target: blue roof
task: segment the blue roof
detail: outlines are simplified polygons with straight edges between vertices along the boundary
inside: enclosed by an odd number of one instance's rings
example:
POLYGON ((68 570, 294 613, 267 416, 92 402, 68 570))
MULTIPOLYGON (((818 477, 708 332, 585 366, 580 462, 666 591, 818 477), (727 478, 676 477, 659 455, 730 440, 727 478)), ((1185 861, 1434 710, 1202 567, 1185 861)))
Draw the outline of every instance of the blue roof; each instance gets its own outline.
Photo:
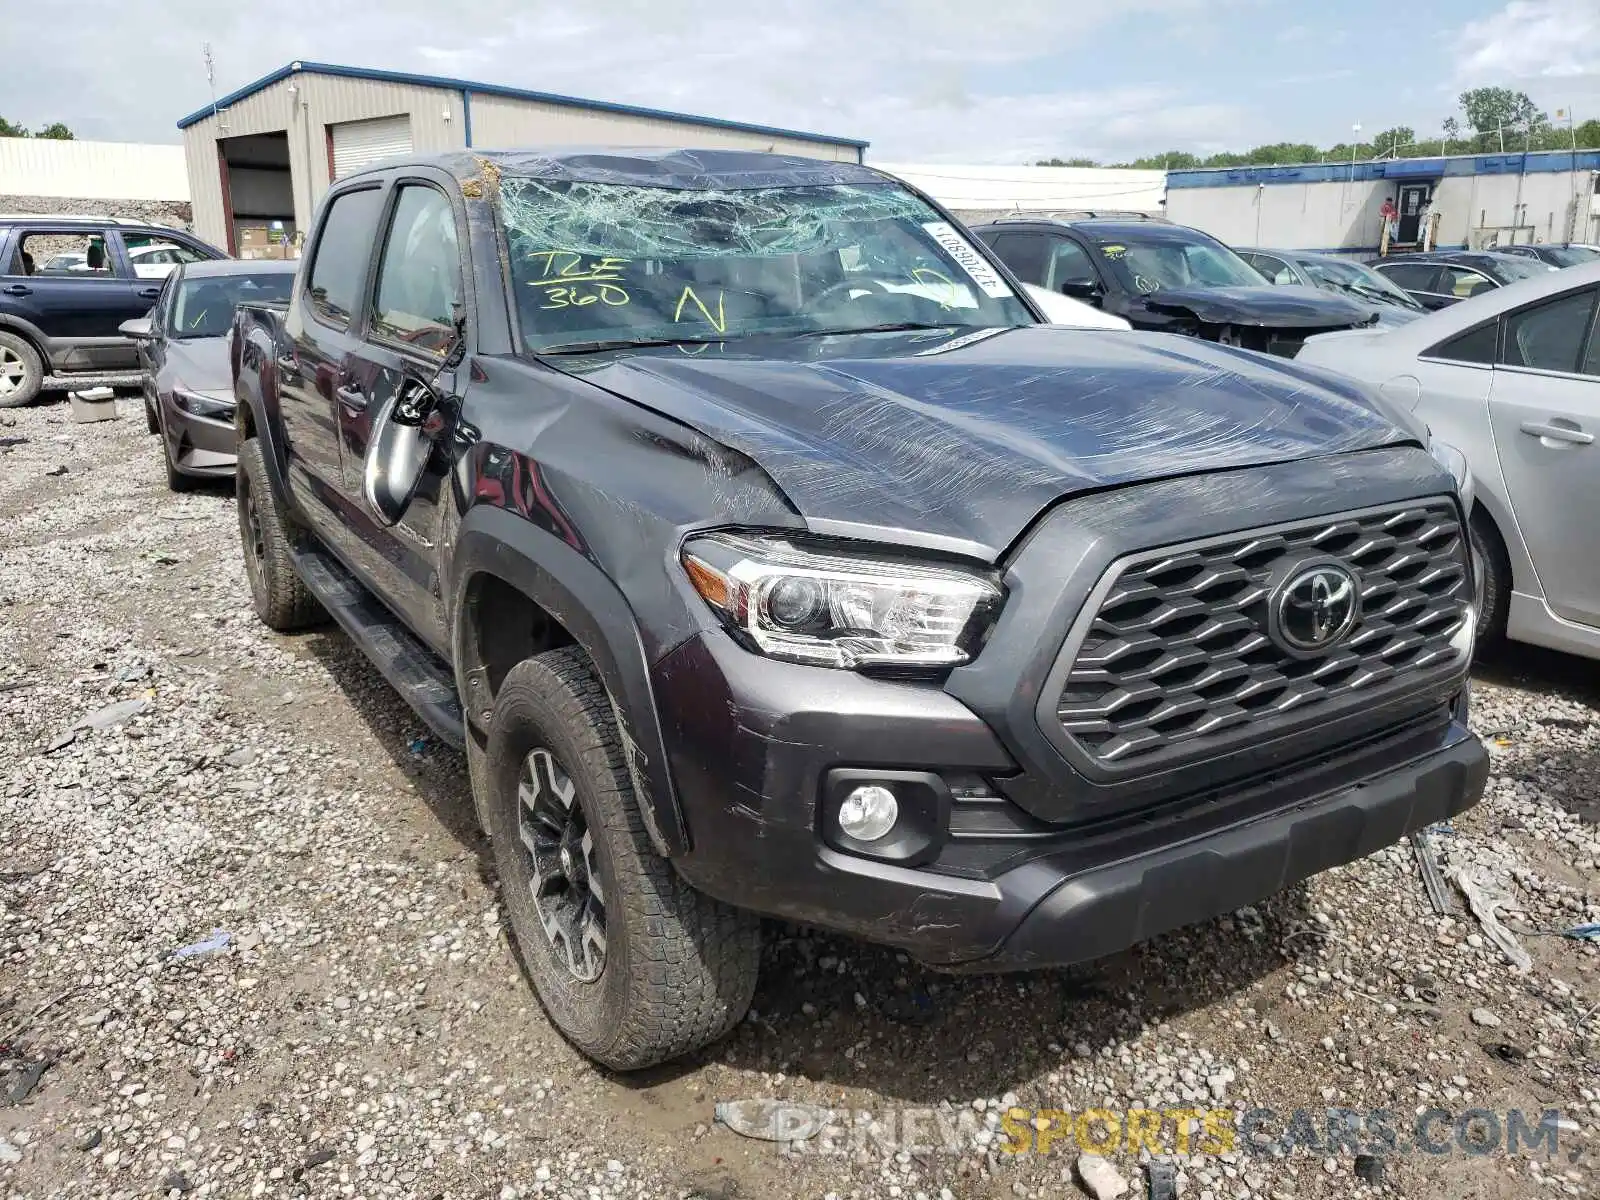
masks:
POLYGON ((798 139, 864 150, 871 143, 862 140, 661 110, 640 106, 595 100, 451 78, 301 61, 295 61, 258 79, 179 120, 176 127, 186 129, 219 111, 297 73, 311 73, 407 85, 449 89, 471 94, 496 96, 575 107, 589 110, 658 119, 719 129, 798 139))
POLYGON ((1494 175, 1600 170, 1600 151, 1592 150, 1519 152, 1351 162, 1329 162, 1310 164, 1185 169, 1168 171, 1167 189, 1183 189, 1357 181, 1410 178, 1438 179, 1450 176, 1494 175))

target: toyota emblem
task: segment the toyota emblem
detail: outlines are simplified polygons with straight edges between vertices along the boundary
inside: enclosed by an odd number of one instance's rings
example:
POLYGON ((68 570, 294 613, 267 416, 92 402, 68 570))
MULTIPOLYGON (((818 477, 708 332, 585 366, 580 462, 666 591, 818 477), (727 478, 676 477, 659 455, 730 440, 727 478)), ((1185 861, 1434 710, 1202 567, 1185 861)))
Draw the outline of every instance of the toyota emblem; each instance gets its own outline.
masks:
POLYGON ((1360 587, 1356 576, 1340 563, 1324 562, 1300 566, 1291 572, 1273 593, 1269 605, 1269 633, 1282 648, 1297 656, 1322 653, 1340 643, 1354 627, 1360 612, 1360 587))

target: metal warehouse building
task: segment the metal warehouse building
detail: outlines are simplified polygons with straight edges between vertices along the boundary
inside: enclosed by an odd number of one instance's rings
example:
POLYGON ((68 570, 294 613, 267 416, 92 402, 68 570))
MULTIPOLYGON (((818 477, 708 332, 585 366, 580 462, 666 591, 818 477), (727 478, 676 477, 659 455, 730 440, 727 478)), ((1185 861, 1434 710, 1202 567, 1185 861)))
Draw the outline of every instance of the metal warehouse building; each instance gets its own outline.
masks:
POLYGON ((1230 244, 1320 251, 1366 258, 1379 252, 1384 199, 1392 200, 1399 212, 1397 242, 1418 241, 1425 215, 1435 218, 1437 247, 1478 249, 1511 243, 1593 241, 1600 239, 1600 151, 1575 150, 1454 156, 1342 163, 1180 170, 1167 175, 1167 215, 1174 221, 1197 227, 1230 244))
POLYGON ((292 245, 333 180, 390 155, 467 148, 506 148, 557 144, 738 148, 779 152, 838 161, 860 162, 867 142, 459 80, 296 61, 181 119, 196 233, 233 254, 271 242, 292 245))

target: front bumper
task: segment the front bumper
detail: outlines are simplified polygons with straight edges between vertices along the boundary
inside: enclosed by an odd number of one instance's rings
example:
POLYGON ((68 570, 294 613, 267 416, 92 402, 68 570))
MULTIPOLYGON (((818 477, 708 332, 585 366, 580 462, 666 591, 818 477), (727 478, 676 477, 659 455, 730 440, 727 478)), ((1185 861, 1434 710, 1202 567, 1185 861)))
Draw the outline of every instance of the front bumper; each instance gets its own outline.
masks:
POLYGON ((170 460, 181 473, 201 477, 231 477, 236 470, 237 434, 231 414, 214 418, 198 416, 178 407, 169 394, 162 394, 160 398, 170 460))
POLYGON ((1062 826, 1043 823, 981 783, 1017 768, 986 723, 940 688, 770 662, 748 653, 721 634, 706 634, 681 646, 661 662, 653 684, 668 725, 666 744, 694 848, 674 862, 695 887, 736 906, 894 946, 942 969, 999 970, 1058 966, 1100 957, 1166 931, 1250 904, 1330 867, 1358 859, 1476 804, 1487 777, 1487 754, 1465 725, 1466 698, 1296 769, 1239 779, 1228 786, 1115 817, 1062 826), (823 801, 829 772, 841 768, 928 771, 950 783, 952 795, 939 844, 916 866, 880 861, 829 845, 823 801))
POLYGON ((1262 713, 1241 737, 1218 741, 1202 754, 1119 774, 1067 754, 1045 724, 1060 686, 1054 668, 1098 584, 1124 555, 1228 532, 1327 517, 1330 495, 1383 506, 1449 495, 1450 479, 1420 447, 1395 447, 1230 473, 1174 479, 1072 500, 1043 517, 1003 564, 1009 599, 980 655, 941 681, 892 680, 771 660, 746 651, 716 626, 682 642, 655 664, 652 681, 670 771, 692 847, 674 860, 689 883, 730 904, 892 945, 940 967, 985 969, 1058 965, 1094 958, 1174 927, 1246 905, 1336 864, 1352 861, 1477 803, 1486 778, 1486 753, 1466 727, 1465 659, 1424 668, 1323 709, 1315 721, 1262 713), (908 852, 888 860, 840 836, 834 816, 841 771, 865 783, 874 771, 910 773, 914 838, 908 852))

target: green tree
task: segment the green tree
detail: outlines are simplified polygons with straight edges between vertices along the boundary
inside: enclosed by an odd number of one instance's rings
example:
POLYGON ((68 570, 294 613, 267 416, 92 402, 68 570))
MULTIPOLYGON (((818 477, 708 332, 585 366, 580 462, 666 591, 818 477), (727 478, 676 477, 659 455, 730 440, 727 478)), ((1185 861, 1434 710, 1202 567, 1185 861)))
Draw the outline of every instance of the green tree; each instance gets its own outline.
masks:
POLYGON ((1462 92, 1459 103, 1471 128, 1476 132, 1480 149, 1499 149, 1503 138, 1506 149, 1517 148, 1516 140, 1531 140, 1533 131, 1548 125, 1548 117, 1526 93, 1500 87, 1483 87, 1462 92), (1515 139, 1517 132, 1524 133, 1524 139, 1515 139))
POLYGON ((1072 157, 1067 159, 1053 158, 1046 160, 1039 161, 1035 165, 1043 167, 1062 167, 1093 168, 1101 166, 1096 159, 1086 157, 1072 157))
POLYGON ((25 127, 15 124, 0 116, 0 137, 28 137, 29 133, 25 127))
POLYGON ((41 139, 58 140, 75 140, 75 134, 64 123, 56 122, 37 131, 34 136, 41 139))

